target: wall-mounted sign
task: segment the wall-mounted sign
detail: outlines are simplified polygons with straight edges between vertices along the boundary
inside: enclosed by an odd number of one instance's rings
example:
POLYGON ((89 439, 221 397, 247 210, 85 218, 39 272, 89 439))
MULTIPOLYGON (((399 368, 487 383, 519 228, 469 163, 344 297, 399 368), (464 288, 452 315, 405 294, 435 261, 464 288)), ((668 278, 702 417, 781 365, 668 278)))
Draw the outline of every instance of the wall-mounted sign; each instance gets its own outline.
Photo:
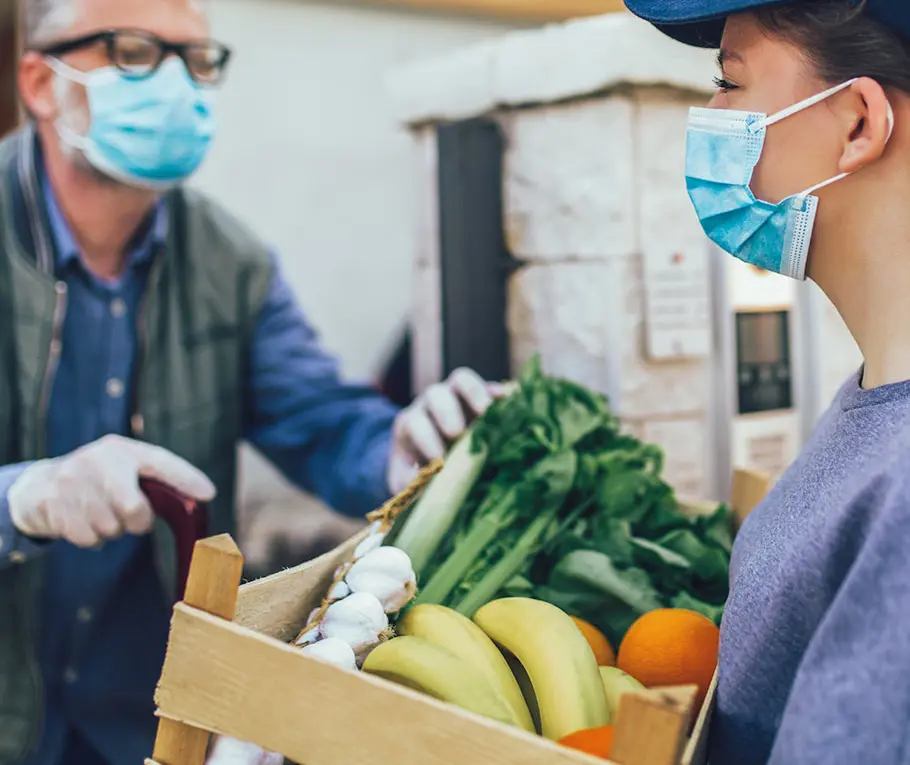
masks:
POLYGON ((645 253, 644 259, 646 355, 653 360, 660 361, 704 358, 710 356, 712 344, 709 273, 706 253, 678 252, 645 253))

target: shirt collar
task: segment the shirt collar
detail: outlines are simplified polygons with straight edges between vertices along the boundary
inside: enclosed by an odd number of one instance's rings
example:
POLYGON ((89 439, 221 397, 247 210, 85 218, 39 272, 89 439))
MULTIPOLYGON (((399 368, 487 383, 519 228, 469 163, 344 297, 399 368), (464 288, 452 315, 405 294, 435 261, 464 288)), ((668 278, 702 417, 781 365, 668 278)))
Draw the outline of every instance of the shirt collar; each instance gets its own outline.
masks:
MULTIPOLYGON (((46 173, 42 167, 42 182, 44 201, 55 246, 57 266, 62 267, 79 260, 80 254, 78 245, 73 236, 72 232, 63 215, 46 173)), ((151 214, 151 219, 143 224, 129 246, 128 263, 132 266, 148 261, 154 253, 158 245, 163 245, 166 241, 169 225, 167 207, 160 198, 151 214)))

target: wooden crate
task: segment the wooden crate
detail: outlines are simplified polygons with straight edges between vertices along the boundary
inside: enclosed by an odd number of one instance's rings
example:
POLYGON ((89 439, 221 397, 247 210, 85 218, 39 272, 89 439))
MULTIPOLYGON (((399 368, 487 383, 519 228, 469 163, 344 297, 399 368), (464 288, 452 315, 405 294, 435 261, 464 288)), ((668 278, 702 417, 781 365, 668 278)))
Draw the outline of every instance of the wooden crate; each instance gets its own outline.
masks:
MULTIPOLYGON (((184 600, 174 608, 168 648, 156 696, 160 722, 153 757, 145 765, 203 765, 210 732, 253 742, 303 765, 444 765, 455 763, 494 765, 586 765, 605 761, 564 748, 542 738, 505 726, 369 675, 343 670, 310 658, 289 644, 326 592, 337 566, 350 556, 366 531, 334 550, 304 565, 240 586, 243 559, 234 541, 226 534, 197 542, 184 600)), ((692 727, 694 687, 649 690, 624 696, 618 715, 613 756, 616 765, 703 765, 716 680, 692 727)), ((744 517, 768 490, 765 477, 739 470, 734 478, 733 503, 739 517, 744 517)))

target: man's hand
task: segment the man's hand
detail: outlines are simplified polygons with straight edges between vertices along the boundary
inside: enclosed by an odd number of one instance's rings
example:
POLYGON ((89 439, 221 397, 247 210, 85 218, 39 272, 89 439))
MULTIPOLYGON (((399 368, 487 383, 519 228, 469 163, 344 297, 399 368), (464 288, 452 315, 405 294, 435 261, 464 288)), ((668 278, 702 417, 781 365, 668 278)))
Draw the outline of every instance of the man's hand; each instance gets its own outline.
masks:
POLYGON ((212 741, 205 765, 283 765, 284 757, 278 754, 268 752, 253 744, 222 736, 215 736, 212 741))
POLYGON ((393 445, 387 474, 389 490, 394 494, 400 493, 414 479, 420 466, 435 459, 443 458, 447 452, 448 444, 457 439, 474 419, 485 412, 494 399, 503 393, 503 385, 486 382, 470 369, 458 369, 444 382, 431 386, 396 418, 393 433, 393 445))
POLYGON ((162 448, 118 436, 106 436, 63 457, 40 461, 26 469, 10 488, 7 496, 12 522, 21 533, 34 538, 62 538, 79 547, 93 547, 105 540, 116 538, 124 533, 143 534, 152 528, 154 520, 152 508, 139 486, 139 477, 159 480, 197 501, 209 501, 215 496, 215 487, 205 475, 180 457, 162 448))

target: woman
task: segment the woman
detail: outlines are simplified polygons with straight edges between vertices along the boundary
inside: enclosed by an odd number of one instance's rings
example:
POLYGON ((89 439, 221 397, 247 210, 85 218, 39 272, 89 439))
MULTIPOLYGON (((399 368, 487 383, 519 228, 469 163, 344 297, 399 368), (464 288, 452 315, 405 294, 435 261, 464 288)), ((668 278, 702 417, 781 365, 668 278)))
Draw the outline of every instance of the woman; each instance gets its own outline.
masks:
POLYGON ((689 193, 706 234, 725 250, 747 262, 797 278, 812 278, 836 305, 862 351, 865 365, 842 389, 799 458, 742 528, 734 552, 730 597, 722 628, 718 705, 711 741, 711 765, 864 763, 886 765, 910 762, 910 3, 905 0, 625 0, 630 10, 686 44, 720 48, 717 92, 707 109, 693 109, 689 126, 686 171, 689 193))

